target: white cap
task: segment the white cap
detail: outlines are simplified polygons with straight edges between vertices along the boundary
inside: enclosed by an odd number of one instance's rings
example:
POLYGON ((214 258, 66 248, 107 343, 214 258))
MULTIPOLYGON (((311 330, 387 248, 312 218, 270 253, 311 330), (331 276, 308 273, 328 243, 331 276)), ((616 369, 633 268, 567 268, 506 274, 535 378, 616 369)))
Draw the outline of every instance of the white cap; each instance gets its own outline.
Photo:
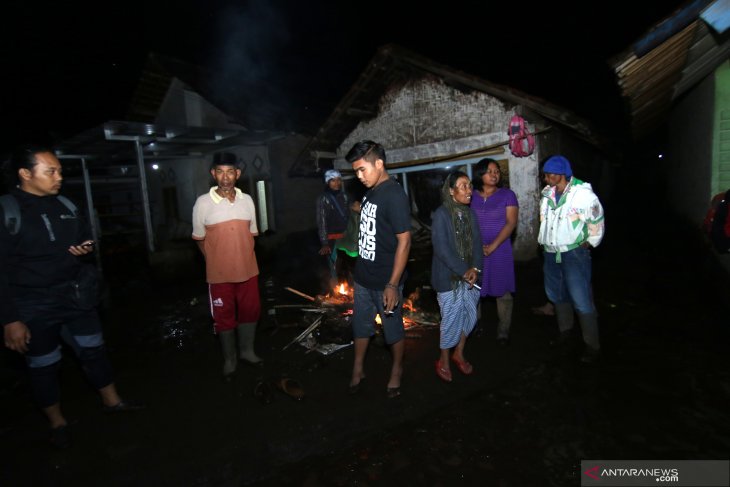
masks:
POLYGON ((326 171, 324 175, 324 179, 325 183, 327 183, 331 180, 336 178, 340 178, 342 177, 340 172, 334 169, 333 169, 326 171))

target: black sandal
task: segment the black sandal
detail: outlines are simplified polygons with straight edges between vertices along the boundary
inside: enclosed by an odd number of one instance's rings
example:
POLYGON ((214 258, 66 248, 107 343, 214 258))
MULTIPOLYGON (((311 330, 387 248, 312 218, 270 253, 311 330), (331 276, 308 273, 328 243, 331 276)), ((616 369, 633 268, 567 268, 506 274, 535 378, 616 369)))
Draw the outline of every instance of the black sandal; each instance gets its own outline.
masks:
POLYGON ((264 405, 270 404, 273 400, 273 392, 270 384, 261 378, 256 384, 253 392, 255 397, 264 405))
POLYGON ((388 387, 387 390, 387 398, 389 399, 393 399, 399 397, 401 394, 401 387, 399 386, 397 387, 388 387))

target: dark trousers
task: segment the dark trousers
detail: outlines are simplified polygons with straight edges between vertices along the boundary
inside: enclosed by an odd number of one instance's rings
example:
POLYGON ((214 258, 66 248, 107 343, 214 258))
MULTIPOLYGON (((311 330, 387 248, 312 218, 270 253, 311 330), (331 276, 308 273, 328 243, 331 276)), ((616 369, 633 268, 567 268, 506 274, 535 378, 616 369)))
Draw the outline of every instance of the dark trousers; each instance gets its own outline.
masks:
POLYGON ((14 289, 14 299, 22 320, 30 330, 31 338, 25 358, 29 368, 31 387, 34 396, 40 407, 44 408, 59 402, 60 394, 57 375, 61 359, 61 341, 62 332, 81 362, 82 368, 93 387, 100 389, 113 383, 112 368, 105 350, 99 317, 95 309, 84 309, 77 304, 71 291, 62 287, 50 289, 14 289))

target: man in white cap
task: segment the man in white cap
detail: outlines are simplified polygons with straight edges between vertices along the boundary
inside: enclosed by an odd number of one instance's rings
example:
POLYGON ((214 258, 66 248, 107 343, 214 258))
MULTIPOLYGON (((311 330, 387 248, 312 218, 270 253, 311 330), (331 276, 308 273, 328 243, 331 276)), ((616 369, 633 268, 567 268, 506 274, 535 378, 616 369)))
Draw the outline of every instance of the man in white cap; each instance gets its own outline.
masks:
POLYGON ((351 203, 347 194, 343 189, 343 184, 341 173, 334 168, 325 172, 324 179, 326 186, 325 191, 318 198, 316 202, 316 216, 320 246, 319 255, 326 256, 330 272, 330 288, 337 284, 337 272, 336 268, 337 252, 335 245, 336 240, 344 237, 348 221, 351 203))
POLYGON ((604 234, 604 211, 590 184, 573 176, 569 161, 563 156, 557 155, 548 158, 543 167, 544 178, 547 185, 542 191, 540 206, 540 225, 538 241, 544 248, 544 284, 547 297, 555 306, 555 313, 561 335, 560 342, 565 342, 570 335, 573 325, 574 310, 577 312, 586 348, 580 360, 587 363, 595 361, 599 357, 600 345, 597 318, 591 287, 591 258, 590 249, 599 246, 604 234))

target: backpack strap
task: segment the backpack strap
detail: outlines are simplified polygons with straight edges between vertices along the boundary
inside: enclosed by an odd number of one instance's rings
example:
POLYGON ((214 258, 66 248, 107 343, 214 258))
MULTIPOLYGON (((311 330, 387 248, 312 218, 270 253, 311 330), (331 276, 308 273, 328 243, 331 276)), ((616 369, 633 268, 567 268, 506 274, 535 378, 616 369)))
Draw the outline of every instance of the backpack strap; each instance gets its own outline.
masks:
POLYGON ((78 217, 78 209, 76 205, 70 200, 64 196, 60 195, 57 195, 57 199, 68 209, 72 212, 75 217, 78 217))
MULTIPOLYGON (((0 205, 2 208, 4 216, 4 225, 12 237, 20 231, 21 223, 21 217, 20 208, 17 199, 11 194, 7 194, 0 196, 0 205)), ((57 199, 76 217, 78 217, 78 207, 70 200, 64 196, 60 195, 57 195, 57 199)))
POLYGON ((19 205, 15 197, 10 194, 7 194, 0 196, 0 205, 2 208, 4 216, 4 225, 7 229, 10 235, 16 235, 20 228, 20 210, 19 205))

